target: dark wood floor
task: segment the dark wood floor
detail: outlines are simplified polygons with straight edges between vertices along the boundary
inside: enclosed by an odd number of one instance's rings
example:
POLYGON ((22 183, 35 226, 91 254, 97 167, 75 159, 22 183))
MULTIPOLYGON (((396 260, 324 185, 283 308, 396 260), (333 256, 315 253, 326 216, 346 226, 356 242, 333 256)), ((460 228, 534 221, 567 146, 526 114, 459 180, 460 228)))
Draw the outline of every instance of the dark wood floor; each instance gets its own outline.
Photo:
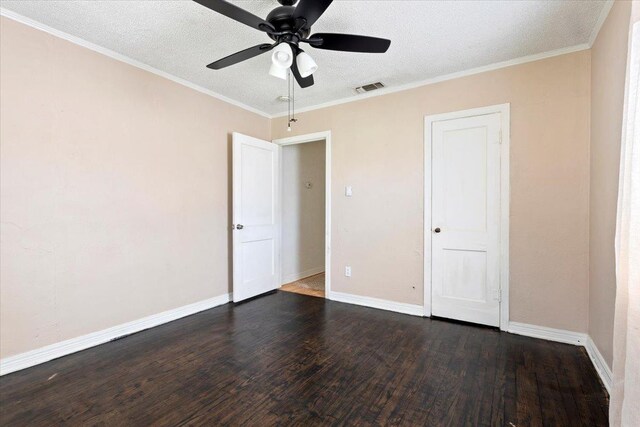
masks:
POLYGON ((0 424, 13 426, 66 425, 287 425, 353 425, 550 426, 607 425, 608 398, 583 348, 517 336, 490 329, 375 310, 291 293, 280 292, 236 306, 226 305, 63 358, 0 378, 0 424))

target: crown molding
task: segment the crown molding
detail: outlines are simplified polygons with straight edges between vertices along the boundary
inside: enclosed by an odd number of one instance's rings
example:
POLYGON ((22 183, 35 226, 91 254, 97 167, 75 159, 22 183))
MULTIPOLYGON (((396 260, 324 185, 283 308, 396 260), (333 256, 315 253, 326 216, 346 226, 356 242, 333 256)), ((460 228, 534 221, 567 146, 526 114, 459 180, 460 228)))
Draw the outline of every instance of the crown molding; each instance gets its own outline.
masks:
POLYGON ((607 0, 601 12, 589 38, 588 45, 590 49, 595 42, 600 31, 609 14, 614 3, 614 0, 607 0))
MULTIPOLYGON (((577 45, 526 56, 431 78, 401 85, 377 90, 373 92, 341 98, 336 100, 295 109, 297 113, 302 113, 366 99, 395 93, 446 81, 536 61, 589 49, 591 48, 613 5, 615 0, 608 0, 603 8, 587 43, 577 45)), ((0 7, 0 15, 53 35, 94 51, 165 78, 209 96, 267 118, 272 119, 279 118, 287 115, 287 111, 271 114, 225 96, 163 71, 157 69, 138 61, 80 38, 58 30, 4 8, 0 7)))
POLYGON ((219 100, 259 115, 263 117, 271 119, 271 115, 263 111, 227 97, 203 87, 171 74, 160 70, 139 61, 75 36, 56 29, 2 7, 0 7, 0 15, 15 21, 78 45, 124 63, 149 72, 219 100))
MULTIPOLYGON (((526 56, 506 61, 495 63, 458 72, 448 74, 402 85, 380 89, 368 93, 342 98, 337 100, 301 108, 296 108, 296 113, 302 113, 347 103, 408 90, 420 87, 438 83, 508 67, 536 61, 589 49, 591 47, 586 43, 559 49, 526 56)), ((273 115, 272 118, 276 118, 287 116, 287 112, 282 112, 273 115)))

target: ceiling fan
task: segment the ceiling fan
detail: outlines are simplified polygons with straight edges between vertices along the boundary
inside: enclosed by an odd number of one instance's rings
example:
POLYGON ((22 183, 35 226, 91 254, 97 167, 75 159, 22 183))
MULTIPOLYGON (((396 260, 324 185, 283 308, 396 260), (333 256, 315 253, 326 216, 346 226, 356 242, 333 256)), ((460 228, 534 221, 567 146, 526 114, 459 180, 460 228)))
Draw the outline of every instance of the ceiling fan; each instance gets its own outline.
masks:
POLYGON ((317 68, 315 61, 299 47, 299 43, 308 43, 311 47, 328 50, 371 53, 385 53, 390 45, 390 40, 360 35, 329 33, 317 33, 310 36, 312 26, 334 0, 300 0, 297 6, 293 6, 297 0, 277 0, 281 5, 270 12, 265 20, 225 0, 193 0, 212 10, 267 34, 275 43, 257 45, 233 54, 207 65, 211 69, 221 69, 267 52, 274 49, 270 74, 285 79, 289 68, 300 86, 304 88, 314 85, 313 74, 317 68))

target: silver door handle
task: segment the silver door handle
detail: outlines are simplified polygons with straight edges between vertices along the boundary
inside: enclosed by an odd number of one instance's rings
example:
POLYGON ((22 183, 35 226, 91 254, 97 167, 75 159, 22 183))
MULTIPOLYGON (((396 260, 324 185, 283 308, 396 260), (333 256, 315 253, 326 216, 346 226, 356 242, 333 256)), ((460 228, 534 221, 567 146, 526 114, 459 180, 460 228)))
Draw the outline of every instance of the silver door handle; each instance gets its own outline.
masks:
POLYGON ((236 229, 241 230, 245 227, 241 224, 237 224, 236 227, 236 229))

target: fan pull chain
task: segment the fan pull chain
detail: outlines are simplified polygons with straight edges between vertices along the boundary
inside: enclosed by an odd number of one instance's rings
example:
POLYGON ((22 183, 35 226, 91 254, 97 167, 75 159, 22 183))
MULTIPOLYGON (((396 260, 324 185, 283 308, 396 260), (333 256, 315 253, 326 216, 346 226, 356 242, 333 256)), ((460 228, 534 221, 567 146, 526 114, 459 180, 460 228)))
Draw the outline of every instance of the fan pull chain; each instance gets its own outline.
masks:
POLYGON ((292 116, 291 121, 295 123, 297 120, 295 117, 295 80, 293 79, 291 79, 292 92, 292 96, 291 100, 292 104, 292 116))
POLYGON ((295 83, 292 78, 292 74, 289 68, 287 75, 288 97, 288 117, 287 115, 288 120, 287 131, 290 132, 291 130, 291 123, 297 122, 297 119, 295 117, 295 83))
POLYGON ((288 118, 287 127, 287 131, 290 132, 291 130, 291 88, 290 83, 291 77, 291 73, 290 68, 287 72, 287 87, 288 91, 287 95, 288 111, 287 120, 288 118))

